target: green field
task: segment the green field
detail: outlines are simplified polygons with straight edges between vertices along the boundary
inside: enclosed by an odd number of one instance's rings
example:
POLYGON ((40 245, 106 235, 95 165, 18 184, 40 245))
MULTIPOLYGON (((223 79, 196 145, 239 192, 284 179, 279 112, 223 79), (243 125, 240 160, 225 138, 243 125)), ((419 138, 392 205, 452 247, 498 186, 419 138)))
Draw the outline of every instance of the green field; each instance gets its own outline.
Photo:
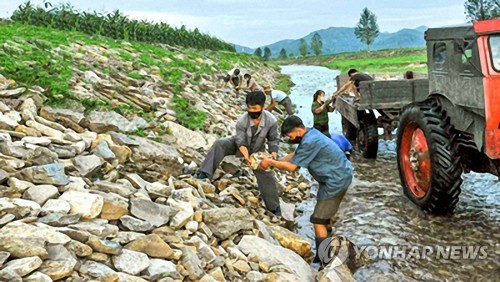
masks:
POLYGON ((339 70, 344 73, 353 68, 363 71, 373 73, 403 73, 407 71, 411 71, 423 73, 427 72, 426 48, 421 48, 395 49, 366 52, 343 53, 334 55, 320 56, 314 56, 274 60, 273 62, 279 65, 296 64, 321 65, 333 69, 339 70))

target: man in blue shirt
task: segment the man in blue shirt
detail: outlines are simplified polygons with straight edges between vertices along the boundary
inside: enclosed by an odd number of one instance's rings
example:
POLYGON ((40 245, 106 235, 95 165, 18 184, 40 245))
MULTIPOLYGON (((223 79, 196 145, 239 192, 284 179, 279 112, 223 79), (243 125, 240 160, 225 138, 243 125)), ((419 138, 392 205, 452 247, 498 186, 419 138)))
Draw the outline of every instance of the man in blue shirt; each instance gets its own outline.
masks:
MULTIPOLYGON (((307 168, 310 173, 319 184, 316 206, 310 220, 313 224, 315 232, 315 237, 317 250, 323 240, 327 238, 328 234, 327 228, 332 224, 331 220, 336 213, 343 198, 348 188, 352 181, 353 173, 353 168, 346 156, 336 143, 314 128, 306 128, 300 118, 296 116, 289 116, 283 123, 281 130, 281 134, 290 137, 289 144, 299 144, 295 152, 278 160, 268 159, 262 159, 260 165, 263 170, 270 166, 291 172, 295 171, 300 167, 307 168)), ((314 262, 320 262, 317 255, 314 262)))

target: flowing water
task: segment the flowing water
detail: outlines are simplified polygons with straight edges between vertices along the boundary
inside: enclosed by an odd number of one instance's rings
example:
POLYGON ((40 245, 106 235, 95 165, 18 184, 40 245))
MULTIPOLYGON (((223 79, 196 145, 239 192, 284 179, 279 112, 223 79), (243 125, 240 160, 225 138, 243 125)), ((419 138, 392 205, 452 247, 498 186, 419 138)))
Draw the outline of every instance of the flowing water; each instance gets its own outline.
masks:
MULTIPOLYGON (((423 212, 403 195, 396 163, 395 141, 381 141, 379 143, 379 154, 377 160, 367 160, 355 155, 353 162, 355 169, 355 178, 334 220, 334 234, 345 236, 359 247, 392 245, 426 248, 466 247, 480 248, 479 257, 472 259, 463 259, 461 253, 445 258, 432 254, 424 258, 410 257, 403 255, 391 258, 375 257, 373 252, 369 263, 355 271, 354 276, 358 281, 500 281, 500 183, 497 177, 490 174, 469 173, 462 176, 464 180, 459 202, 453 215, 437 217, 423 212)), ((323 89, 329 97, 336 88, 334 78, 339 72, 316 66, 282 66, 282 72, 290 75, 296 85, 291 91, 290 97, 297 106, 298 114, 308 126, 312 126, 312 116, 310 108, 313 94, 317 89, 323 89)), ((298 219, 298 232, 313 242, 314 234, 309 219, 316 200, 308 200, 299 205, 298 210, 303 212, 298 219)), ((336 112, 330 114, 330 129, 341 133, 340 115, 336 112)))

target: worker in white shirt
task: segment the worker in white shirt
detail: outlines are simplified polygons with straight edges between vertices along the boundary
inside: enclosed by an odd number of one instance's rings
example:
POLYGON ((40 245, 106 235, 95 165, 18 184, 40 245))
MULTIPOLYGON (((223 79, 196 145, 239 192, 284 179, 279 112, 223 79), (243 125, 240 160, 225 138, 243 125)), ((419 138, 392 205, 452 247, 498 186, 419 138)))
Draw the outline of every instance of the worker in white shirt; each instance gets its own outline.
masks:
POLYGON ((239 87, 240 89, 242 82, 243 84, 243 76, 239 68, 233 68, 232 70, 228 71, 227 76, 223 78, 222 88, 226 87, 228 83, 235 89, 238 98, 239 94, 239 87))
POLYGON ((276 90, 272 89, 270 85, 265 85, 264 90, 265 93, 271 97, 271 103, 266 109, 267 111, 271 111, 278 108, 276 108, 277 104, 284 106, 286 111, 288 115, 293 115, 294 111, 292 106, 292 102, 290 98, 285 92, 278 90, 276 90))

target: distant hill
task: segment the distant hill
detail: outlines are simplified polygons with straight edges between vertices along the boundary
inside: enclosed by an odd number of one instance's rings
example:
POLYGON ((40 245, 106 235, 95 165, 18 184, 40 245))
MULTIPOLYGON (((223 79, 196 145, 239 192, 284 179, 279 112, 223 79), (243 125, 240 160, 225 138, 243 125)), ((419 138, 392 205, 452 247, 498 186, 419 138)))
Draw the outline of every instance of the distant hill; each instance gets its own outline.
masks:
MULTIPOLYGON (((366 50, 366 45, 358 40, 354 33, 354 28, 338 27, 332 27, 312 32, 303 38, 310 44, 311 39, 316 32, 322 37, 323 45, 323 55, 334 54, 345 52, 353 52, 366 50)), ((380 34, 371 46, 372 50, 415 47, 425 46, 424 33, 427 27, 421 26, 415 29, 403 29, 394 33, 384 32, 380 34)), ((290 39, 282 40, 266 46, 271 49, 272 55, 274 57, 278 56, 281 48, 285 48, 288 54, 299 55, 299 50, 300 38, 298 39, 290 39)), ((267 47, 263 45, 261 48, 267 47)))
POLYGON ((240 53, 244 53, 253 54, 255 50, 255 49, 248 47, 235 44, 233 44, 234 47, 236 51, 240 53))

